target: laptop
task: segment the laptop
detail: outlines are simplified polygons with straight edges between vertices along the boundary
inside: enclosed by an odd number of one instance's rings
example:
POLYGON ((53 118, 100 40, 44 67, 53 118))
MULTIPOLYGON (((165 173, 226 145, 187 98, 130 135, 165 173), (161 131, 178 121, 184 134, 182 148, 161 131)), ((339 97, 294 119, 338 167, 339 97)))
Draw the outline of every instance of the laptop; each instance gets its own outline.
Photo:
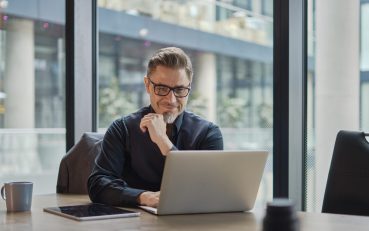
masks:
POLYGON ((254 206, 256 198, 268 155, 268 151, 226 151, 171 151, 166 159, 161 186, 161 190, 158 207, 154 208, 146 206, 139 206, 143 209, 157 215, 183 214, 202 213, 231 212, 247 211, 251 210, 254 206))

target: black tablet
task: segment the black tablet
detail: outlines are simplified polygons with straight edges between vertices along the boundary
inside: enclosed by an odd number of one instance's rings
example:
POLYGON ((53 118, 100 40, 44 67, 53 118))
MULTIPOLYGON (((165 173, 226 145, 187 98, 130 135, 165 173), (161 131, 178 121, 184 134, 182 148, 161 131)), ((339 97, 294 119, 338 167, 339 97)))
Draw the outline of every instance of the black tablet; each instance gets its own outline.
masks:
POLYGON ((132 211, 118 208, 107 205, 102 204, 92 203, 93 204, 77 205, 65 206, 44 208, 44 211, 47 212, 58 215, 68 218, 80 221, 90 220, 105 219, 115 218, 130 217, 140 216, 139 212, 132 211))

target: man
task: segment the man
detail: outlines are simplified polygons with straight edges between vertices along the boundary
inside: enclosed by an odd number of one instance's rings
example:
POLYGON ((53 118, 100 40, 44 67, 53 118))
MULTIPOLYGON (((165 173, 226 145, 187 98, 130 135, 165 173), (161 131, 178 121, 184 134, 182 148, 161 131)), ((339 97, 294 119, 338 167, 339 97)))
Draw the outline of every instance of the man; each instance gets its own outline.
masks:
POLYGON ((155 207, 159 204, 160 186, 164 167, 165 157, 172 150, 223 150, 223 141, 220 129, 214 124, 203 119, 192 113, 185 111, 193 75, 191 60, 180 48, 170 47, 158 50, 149 60, 147 74, 144 78, 145 88, 150 97, 150 106, 142 108, 138 111, 113 122, 108 129, 102 142, 102 150, 96 160, 96 165, 88 181, 89 196, 93 202, 115 205, 143 205, 155 207))

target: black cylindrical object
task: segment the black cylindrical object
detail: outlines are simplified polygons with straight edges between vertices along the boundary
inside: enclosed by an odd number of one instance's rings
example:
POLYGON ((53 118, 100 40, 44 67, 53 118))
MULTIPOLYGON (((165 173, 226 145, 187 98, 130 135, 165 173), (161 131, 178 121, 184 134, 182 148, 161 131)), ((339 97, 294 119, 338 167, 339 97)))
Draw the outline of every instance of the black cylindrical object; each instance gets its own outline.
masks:
POLYGON ((300 231, 300 226, 296 211, 294 205, 292 201, 288 199, 275 199, 271 202, 268 202, 266 210, 266 214, 263 220, 263 231, 300 231))

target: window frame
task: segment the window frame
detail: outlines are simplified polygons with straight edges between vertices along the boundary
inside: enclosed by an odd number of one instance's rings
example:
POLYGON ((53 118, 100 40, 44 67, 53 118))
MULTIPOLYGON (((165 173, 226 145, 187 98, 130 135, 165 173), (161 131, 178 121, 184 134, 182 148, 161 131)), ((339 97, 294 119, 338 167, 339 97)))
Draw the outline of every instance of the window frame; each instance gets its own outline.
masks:
POLYGON ((304 189, 306 180, 304 174, 305 170, 306 136, 306 92, 307 58, 307 0, 275 0, 273 8, 274 43, 273 50, 273 80, 274 78, 273 106, 273 194, 274 198, 282 197, 294 199, 298 210, 305 210, 304 189))
POLYGON ((89 1, 79 0, 66 0, 66 27, 65 32, 66 42, 66 148, 67 152, 77 142, 84 132, 97 131, 97 105, 96 107, 97 97, 97 35, 96 33, 97 29, 97 4, 96 0, 89 1))

